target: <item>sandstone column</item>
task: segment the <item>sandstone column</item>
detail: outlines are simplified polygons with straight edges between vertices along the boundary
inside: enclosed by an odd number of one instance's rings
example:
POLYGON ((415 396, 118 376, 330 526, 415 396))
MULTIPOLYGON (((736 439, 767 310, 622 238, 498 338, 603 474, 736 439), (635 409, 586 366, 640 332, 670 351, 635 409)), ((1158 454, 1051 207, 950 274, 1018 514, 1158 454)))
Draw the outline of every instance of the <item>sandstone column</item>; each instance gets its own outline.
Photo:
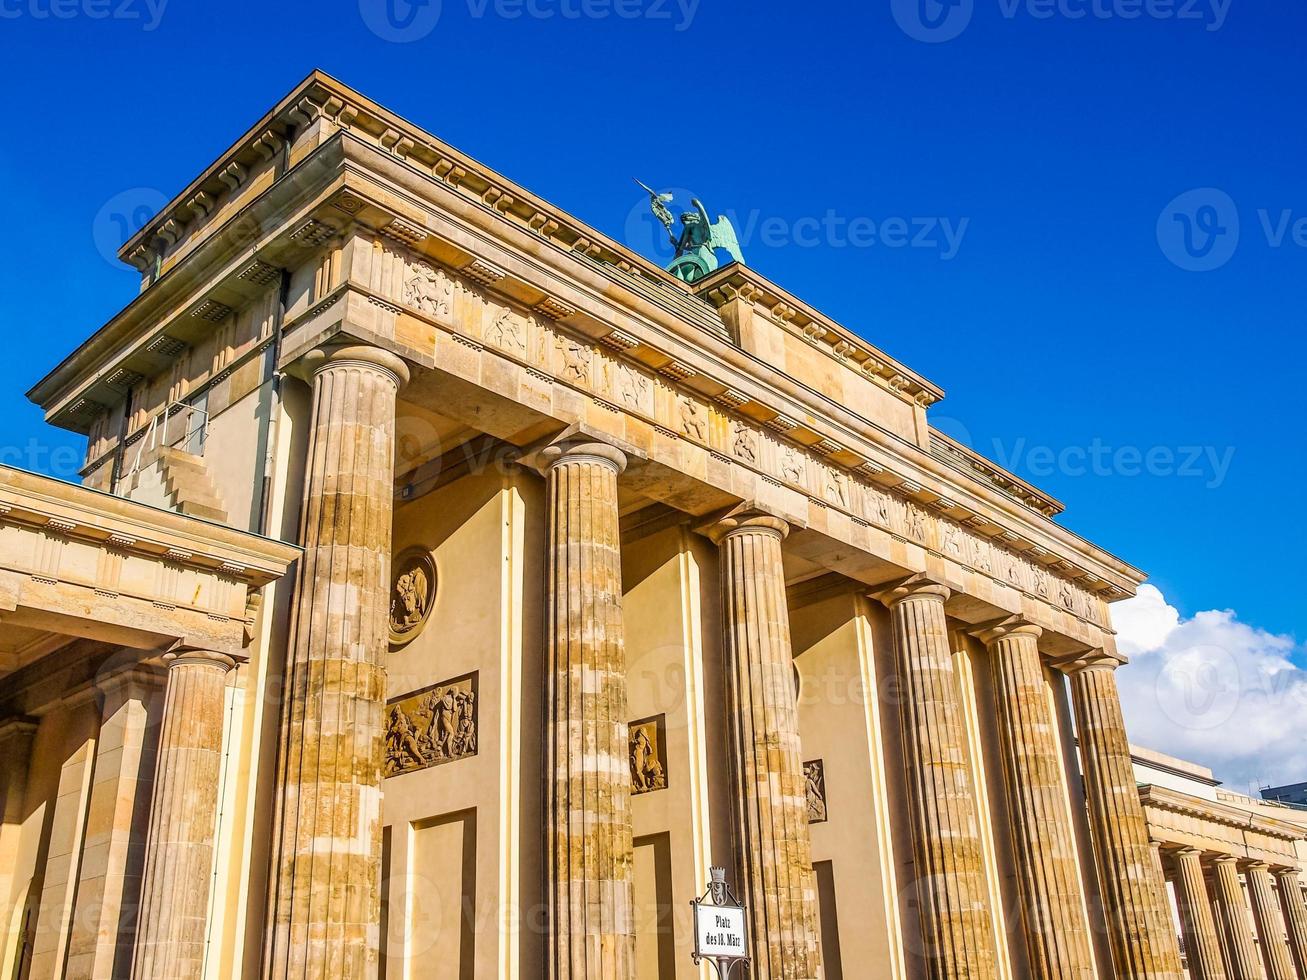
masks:
POLYGON ((901 683, 900 704, 905 769, 911 808, 917 896, 925 967, 932 980, 989 980, 997 975, 986 884, 983 877, 979 825, 969 764, 963 714, 948 636, 944 603, 949 594, 948 588, 919 579, 880 597, 891 610, 897 666, 901 683))
POLYGON ((1288 932, 1288 943, 1300 980, 1307 980, 1307 908, 1304 904, 1299 872, 1289 868, 1279 868, 1274 871, 1278 887, 1280 902, 1288 932))
POLYGON ((789 621, 781 549, 789 525, 779 519, 745 508, 705 529, 720 550, 727 711, 737 873, 741 898, 748 908, 751 930, 752 980, 809 980, 818 976, 818 925, 789 621))
POLYGON ((284 686, 285 701, 275 800, 274 861, 265 974, 273 980, 348 980, 377 976, 379 954, 381 828, 380 813, 390 557, 393 504, 393 446, 397 389, 408 379, 402 360, 376 347, 344 346, 311 353, 313 403, 301 531, 304 552, 296 588, 284 686))
POLYGON ((1149 977, 1178 979, 1183 973, 1165 887, 1150 848, 1144 813, 1138 795, 1114 672, 1119 661, 1105 654, 1080 661, 1069 667, 1078 739, 1105 916, 1119 980, 1149 977))
POLYGON ((549 942, 551 980, 630 980, 634 975, 633 859, 628 746, 617 480, 627 461, 621 452, 605 444, 579 439, 548 446, 540 455, 547 468, 548 572, 547 620, 548 678, 546 749, 548 862, 551 927, 549 942))
POLYGON ((1191 980, 1226 980, 1219 937, 1207 892, 1200 851, 1194 848, 1183 848, 1171 853, 1175 870, 1175 888, 1187 956, 1187 965, 1191 980))
POLYGON ((1237 870, 1237 859, 1227 854, 1217 857, 1213 866, 1213 877, 1222 931, 1226 940, 1227 963, 1231 980, 1263 980, 1264 975, 1255 944, 1249 916, 1237 870))
POLYGON ((235 661, 224 655, 206 650, 167 654, 168 674, 144 865, 140 920, 136 933, 132 980, 197 980, 202 974, 219 791, 226 676, 235 661))
POLYGON ((1032 977, 1092 979, 1095 975, 1090 949, 1090 938, 1079 885, 1076 847, 1067 807, 1062 774, 1062 756, 1054 728, 1045 678, 1037 641, 1043 630, 1036 626, 1018 622, 982 632, 990 657, 1013 854, 1015 858, 1023 924, 1032 977))
POLYGON ((1246 878, 1263 959, 1268 980, 1298 980, 1290 955, 1285 933, 1285 920, 1277 904, 1272 876, 1268 865, 1259 862, 1249 865, 1246 871, 1246 878))

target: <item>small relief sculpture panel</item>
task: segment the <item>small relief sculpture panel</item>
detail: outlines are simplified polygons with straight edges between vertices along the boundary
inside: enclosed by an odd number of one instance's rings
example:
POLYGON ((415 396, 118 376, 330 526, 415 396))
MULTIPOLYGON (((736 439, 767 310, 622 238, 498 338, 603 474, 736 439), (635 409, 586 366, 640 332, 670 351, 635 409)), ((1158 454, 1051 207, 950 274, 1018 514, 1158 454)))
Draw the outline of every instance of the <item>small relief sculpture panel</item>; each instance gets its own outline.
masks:
POLYGON ((830 467, 823 467, 824 473, 824 494, 826 501, 842 508, 848 509, 848 498, 843 475, 830 467))
POLYGON ((500 349, 510 351, 525 357, 528 345, 528 319, 508 307, 497 311, 485 333, 486 342, 500 349))
POLYGON ((453 280, 442 270, 437 269, 425 262, 419 261, 413 265, 404 282, 402 297, 403 303, 433 316, 448 317, 451 313, 454 289, 453 280))
POLYGON ((1034 585, 1034 589, 1037 595, 1047 600, 1051 598, 1051 576, 1042 566, 1032 563, 1032 568, 1034 585))
POLYGON ((912 502, 905 502, 905 511, 907 536, 914 541, 924 543, 926 539, 926 521, 924 509, 912 502))
POLYGON ((659 715, 629 724, 629 762, 631 770, 633 796, 667 788, 665 745, 665 715, 659 715))
POLYGON ((987 574, 993 574, 992 545, 989 541, 976 536, 970 536, 971 548, 971 562, 974 569, 987 574))
POLYGON ((1059 583, 1059 589, 1058 594, 1060 602, 1065 609, 1072 612, 1076 611, 1075 593, 1070 583, 1062 579, 1059 583))
POLYGON ((782 477, 787 481, 798 486, 804 486, 805 458, 792 446, 787 445, 782 449, 780 464, 782 477))
POLYGON ((809 824, 828 821, 828 814, 823 760, 819 759, 802 763, 805 783, 809 824))
POLYGON ((558 335, 555 339, 555 345, 562 358, 562 365, 559 379, 588 387, 591 382, 591 369, 593 358, 593 350, 586 343, 566 335, 558 335))
POLYGON ((391 646, 400 646, 409 642, 418 635, 430 614, 436 595, 436 569, 430 551, 422 547, 404 552, 394 561, 389 617, 391 646))
POLYGON ((866 511, 868 518, 887 530, 892 527, 890 494, 878 487, 868 486, 866 490, 867 498, 867 507, 866 511))
POLYGON ((478 718, 477 685, 478 676, 475 672, 388 700, 387 704, 385 776, 393 776, 476 755, 478 718))
POLYGON ((707 442, 706 430, 707 413, 697 400, 687 395, 677 394, 677 412, 680 429, 682 434, 702 442, 707 442))
POLYGON ((650 411, 649 404, 650 380, 638 371, 619 360, 615 365, 612 396, 619 398, 623 405, 648 413, 650 411))
POLYGON ((758 458, 758 438, 753 429, 740 419, 731 419, 731 451, 735 457, 752 464, 756 463, 758 458))
POLYGON ((964 536, 958 526, 949 522, 942 522, 942 550, 945 555, 954 559, 961 560, 963 553, 962 541, 964 536))

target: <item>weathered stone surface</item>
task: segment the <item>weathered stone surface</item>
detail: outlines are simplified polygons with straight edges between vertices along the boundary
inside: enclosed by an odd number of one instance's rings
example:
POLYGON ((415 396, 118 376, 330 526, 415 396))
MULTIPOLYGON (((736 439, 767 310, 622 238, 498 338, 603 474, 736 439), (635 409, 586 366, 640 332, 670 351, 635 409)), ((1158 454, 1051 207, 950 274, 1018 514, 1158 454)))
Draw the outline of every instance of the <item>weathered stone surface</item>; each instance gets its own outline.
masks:
POLYGON ((933 980, 987 980, 997 975, 989 897, 983 874, 982 851, 973 784, 967 758, 965 728, 948 637, 944 603, 949 590, 933 582, 917 580, 881 597, 891 610, 897 665, 902 687, 900 706, 908 796, 911 802, 915 884, 921 933, 920 955, 924 969, 933 980))
POLYGON ((818 976, 818 928, 808 820, 807 784, 803 768, 781 545, 788 525, 772 516, 745 511, 733 515, 708 530, 720 547, 722 604, 726 665, 726 706, 731 756, 731 792, 741 898, 751 912, 751 976, 760 980, 809 980, 818 976))
POLYGON ((1061 751, 1054 728, 1038 644, 1041 628, 1017 621, 982 633, 989 651, 1013 854, 1016 862, 1023 925, 1031 972, 1035 978, 1091 978, 1095 975, 1078 877, 1076 848, 1065 800, 1061 751))
POLYGON ((141 894, 141 911, 132 966, 132 980, 197 980, 203 973, 207 916, 219 791, 226 675, 235 663, 224 655, 203 651, 167 655, 168 675, 141 894))
POLYGON ((1225 961, 1230 980, 1265 980, 1258 954, 1242 886, 1238 876, 1238 862, 1233 856, 1221 855, 1213 863, 1213 888, 1224 941, 1225 961))
POLYGON ((1296 869, 1281 868, 1274 870, 1281 908, 1283 912, 1287 928, 1289 949, 1301 980, 1307 980, 1307 907, 1304 903, 1300 875, 1296 869))
POLYGON ((548 866, 551 927, 549 938, 549 976, 555 980, 628 980, 634 976, 635 945, 632 877, 631 772, 628 760, 626 690, 616 478, 625 466, 625 456, 613 447, 581 439, 551 446, 542 451, 548 490, 548 625, 547 772, 548 866))
POLYGON ((312 354, 314 397, 301 538, 305 553, 296 591, 292 638, 287 659, 280 770, 277 775, 275 864, 270 913, 270 941, 265 973, 275 980, 373 978, 378 970, 381 838, 380 806, 384 742, 384 657, 387 647, 390 548, 393 504, 393 455, 396 394, 408 371, 397 357, 375 348, 348 346, 312 354))
POLYGON ((1169 855, 1175 869, 1175 891, 1187 953, 1187 966, 1191 980, 1226 980, 1219 937, 1206 887, 1200 851, 1193 848, 1182 848, 1169 855))
POLYGON ((1262 863, 1253 863, 1246 868, 1246 880, 1264 966, 1268 980, 1298 980, 1286 940, 1284 919, 1276 900, 1273 880, 1268 866, 1262 863))
POLYGON ((1162 876, 1150 849, 1148 832, 1132 768, 1131 757, 1114 672, 1118 661, 1110 657, 1093 657, 1069 667, 1076 722, 1101 893, 1117 975, 1122 980, 1145 977, 1178 980, 1183 972, 1162 876))

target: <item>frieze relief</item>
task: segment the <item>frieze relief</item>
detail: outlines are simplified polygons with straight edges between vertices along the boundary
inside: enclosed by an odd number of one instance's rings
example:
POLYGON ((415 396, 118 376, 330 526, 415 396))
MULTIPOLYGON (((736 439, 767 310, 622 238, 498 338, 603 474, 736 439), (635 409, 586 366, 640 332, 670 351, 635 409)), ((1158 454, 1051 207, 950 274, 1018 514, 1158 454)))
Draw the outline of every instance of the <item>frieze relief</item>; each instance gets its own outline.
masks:
POLYGON ((632 777, 632 795, 639 795, 667 788, 665 744, 665 714, 654 717, 630 723, 628 738, 629 763, 632 777))
POLYGON ((402 281, 404 294, 396 300, 433 318, 444 319, 439 311, 452 306, 452 321, 475 339, 556 380, 647 420, 663 430, 747 466, 816 500, 1100 626, 1108 626, 1103 600, 1042 565, 941 514, 936 514, 906 495, 918 487, 888 488, 830 463, 818 453, 786 438, 777 424, 766 426, 736 415, 611 350, 567 333, 553 321, 511 307, 458 276, 411 257, 401 276, 382 276, 387 282, 402 281))
POLYGON ((386 711, 386 743, 385 776, 392 776, 423 769, 476 755, 478 750, 478 726, 477 673, 473 672, 388 700, 386 711))
POLYGON ((809 824, 828 822, 829 818, 824 770, 824 760, 818 759, 803 763, 808 819, 809 824))

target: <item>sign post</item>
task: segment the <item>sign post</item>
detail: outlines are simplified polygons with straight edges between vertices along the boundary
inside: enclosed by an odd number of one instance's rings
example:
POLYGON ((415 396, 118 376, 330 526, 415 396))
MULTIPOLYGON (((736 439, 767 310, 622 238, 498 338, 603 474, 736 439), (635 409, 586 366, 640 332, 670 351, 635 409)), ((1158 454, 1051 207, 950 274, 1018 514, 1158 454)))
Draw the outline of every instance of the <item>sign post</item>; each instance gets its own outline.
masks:
POLYGON ((730 980, 735 965, 749 963, 749 950, 747 913, 745 907, 737 901, 726 883, 724 868, 714 867, 710 869, 709 889, 700 897, 691 901, 695 923, 695 944, 693 959, 696 965, 705 960, 712 963, 720 980, 730 980))

